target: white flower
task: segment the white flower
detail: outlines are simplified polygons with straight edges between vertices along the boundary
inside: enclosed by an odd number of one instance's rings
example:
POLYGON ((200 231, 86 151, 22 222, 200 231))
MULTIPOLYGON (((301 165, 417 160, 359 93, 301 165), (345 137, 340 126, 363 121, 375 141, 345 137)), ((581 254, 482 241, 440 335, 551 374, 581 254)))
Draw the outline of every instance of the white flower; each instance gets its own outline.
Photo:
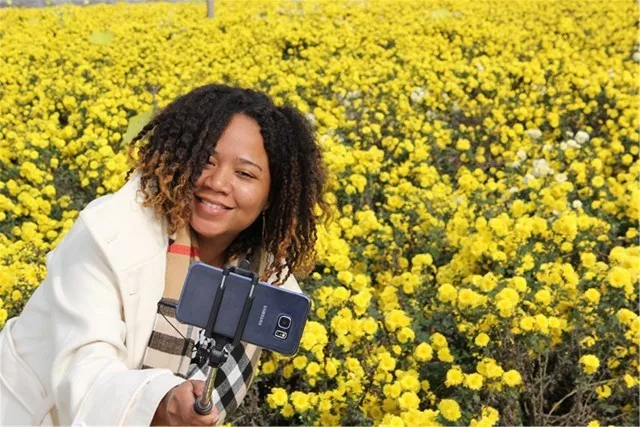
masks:
POLYGON ((536 159, 533 163, 533 175, 536 177, 543 177, 549 175, 553 173, 553 169, 551 169, 549 165, 545 159, 536 159))
POLYGON ((581 209, 583 205, 581 201, 579 200, 574 200, 572 203, 572 207, 575 209, 581 209))
POLYGON ((636 51, 632 56, 633 61, 640 63, 640 51, 636 51))
POLYGON ((575 136, 575 139, 578 144, 584 144, 584 143, 589 141, 590 137, 588 133, 584 131, 578 131, 575 136))
POLYGON ((410 97, 411 101, 415 103, 419 103, 423 101, 425 97, 426 93, 426 91, 424 87, 420 87, 416 88, 411 92, 410 97))
POLYGON ((306 117, 308 120, 312 125, 313 126, 315 126, 316 122, 316 118, 315 118, 314 114, 310 113, 308 113, 307 112, 306 117))
POLYGON ((346 98, 349 99, 353 99, 361 97, 362 93, 360 90, 355 90, 357 91, 351 91, 346 93, 346 98))
POLYGON ((524 184, 527 185, 534 179, 535 179, 535 176, 531 174, 526 174, 523 180, 524 184))
POLYGON ((545 144, 542 149, 544 151, 549 151, 553 148, 552 145, 548 144, 545 144))
POLYGON ((568 148, 568 144, 564 142, 563 141, 560 145, 561 150, 564 151, 568 148))
POLYGON ((526 133, 530 138, 538 140, 542 135, 542 132, 538 129, 536 128, 534 129, 528 129, 526 132, 526 133))
POLYGON ((509 188, 508 191, 512 194, 516 193, 520 191, 519 188, 514 186, 514 187, 509 188))
POLYGON ((562 173, 558 174, 557 173, 554 177, 557 182, 561 183, 566 182, 568 178, 566 174, 562 173))
POLYGON ((517 151, 516 156, 522 161, 526 160, 527 159, 527 155, 526 151, 525 151, 521 149, 517 151))
POLYGON ((476 63, 476 67, 478 71, 479 72, 483 72, 485 69, 483 65, 478 63, 477 65, 476 63))
POLYGON ((573 148, 581 148, 581 145, 577 141, 573 139, 569 139, 566 143, 567 146, 573 148))

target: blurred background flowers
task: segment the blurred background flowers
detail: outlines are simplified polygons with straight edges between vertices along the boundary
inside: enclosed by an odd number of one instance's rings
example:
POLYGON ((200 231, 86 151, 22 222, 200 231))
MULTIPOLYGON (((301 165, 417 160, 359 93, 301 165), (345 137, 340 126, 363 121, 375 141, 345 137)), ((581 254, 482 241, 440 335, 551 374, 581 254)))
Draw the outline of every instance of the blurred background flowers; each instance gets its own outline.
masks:
POLYGON ((333 222, 318 228, 318 262, 314 273, 301 283, 315 304, 298 354, 290 359, 265 353, 252 395, 230 421, 235 424, 394 425, 638 425, 638 377, 640 249, 637 238, 640 207, 638 121, 640 47, 637 40, 638 5, 631 1, 332 1, 216 1, 216 18, 206 20, 204 3, 165 3, 17 8, 0 0, 0 131, 0 325, 19 312, 46 273, 45 254, 57 245, 87 202, 122 187, 129 164, 124 147, 154 112, 177 96, 210 81, 257 88, 304 111, 313 122, 331 175, 326 199, 332 207, 333 222))

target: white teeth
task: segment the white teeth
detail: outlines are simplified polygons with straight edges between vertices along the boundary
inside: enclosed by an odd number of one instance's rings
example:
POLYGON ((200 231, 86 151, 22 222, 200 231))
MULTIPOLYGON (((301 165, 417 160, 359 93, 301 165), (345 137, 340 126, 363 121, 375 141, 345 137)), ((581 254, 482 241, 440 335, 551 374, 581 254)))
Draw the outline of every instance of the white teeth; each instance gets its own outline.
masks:
POLYGON ((201 202, 205 205, 213 209, 219 210, 223 210, 227 208, 217 204, 211 203, 202 199, 201 198, 201 202))

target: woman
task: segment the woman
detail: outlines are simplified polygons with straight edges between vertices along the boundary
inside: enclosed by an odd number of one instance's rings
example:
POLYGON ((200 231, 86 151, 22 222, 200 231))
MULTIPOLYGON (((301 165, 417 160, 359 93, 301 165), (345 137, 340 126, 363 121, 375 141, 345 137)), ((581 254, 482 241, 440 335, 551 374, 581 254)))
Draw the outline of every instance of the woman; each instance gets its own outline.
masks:
POLYGON ((209 344, 195 333, 193 342, 173 335, 173 323, 162 303, 177 299, 190 262, 197 259, 217 267, 249 258, 261 277, 290 290, 301 292, 291 272, 312 268, 317 205, 324 207, 320 198, 324 181, 321 155, 306 120, 294 108, 276 107, 266 95, 250 90, 209 84, 177 99, 149 123, 131 143, 138 151, 136 172, 120 191, 89 203, 58 247, 47 255, 48 274, 19 317, 8 321, 0 336, 0 424, 206 425, 219 424, 240 403, 253 377, 260 350, 244 343, 235 348, 221 371, 227 374, 214 390, 215 410, 209 415, 199 415, 192 409, 196 397, 202 392, 205 369, 196 349, 209 344))

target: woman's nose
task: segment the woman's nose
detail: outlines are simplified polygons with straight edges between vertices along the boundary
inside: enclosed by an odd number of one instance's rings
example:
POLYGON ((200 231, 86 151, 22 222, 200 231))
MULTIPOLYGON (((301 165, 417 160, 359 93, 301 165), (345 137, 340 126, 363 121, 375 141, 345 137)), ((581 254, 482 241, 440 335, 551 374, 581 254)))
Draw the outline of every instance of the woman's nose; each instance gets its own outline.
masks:
POLYGON ((214 191, 226 194, 230 192, 231 188, 231 183, 229 174, 222 167, 218 167, 211 173, 206 182, 207 185, 214 191))

